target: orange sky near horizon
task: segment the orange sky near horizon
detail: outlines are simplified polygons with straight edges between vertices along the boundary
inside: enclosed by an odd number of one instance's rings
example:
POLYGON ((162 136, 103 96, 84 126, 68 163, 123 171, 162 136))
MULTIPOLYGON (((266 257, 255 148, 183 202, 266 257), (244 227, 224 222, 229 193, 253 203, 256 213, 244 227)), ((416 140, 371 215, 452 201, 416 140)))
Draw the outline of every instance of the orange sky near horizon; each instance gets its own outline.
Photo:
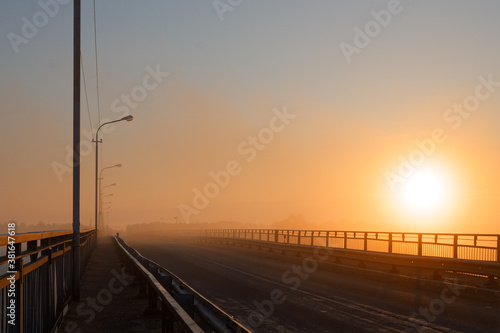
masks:
MULTIPOLYGON (((230 221, 268 225, 294 214, 325 229, 350 230, 469 233, 500 233, 500 154, 500 82, 498 37, 500 4, 491 0, 476 4, 460 1, 444 1, 438 4, 401 1, 401 11, 348 61, 341 43, 356 45, 356 29, 376 21, 372 13, 389 10, 385 1, 335 2, 311 2, 245 3, 220 17, 211 4, 119 1, 97 2, 100 120, 97 107, 92 11, 91 5, 84 2, 82 10, 82 49, 87 92, 82 88, 81 225, 94 225, 94 148, 90 141, 99 123, 131 113, 135 121, 115 124, 104 133, 100 169, 120 162, 124 167, 104 171, 103 185, 118 184, 105 189, 104 194, 112 194, 108 223, 117 230, 129 224, 157 221, 213 222, 230 221), (431 209, 420 206, 414 210, 401 203, 404 185, 422 170, 443 172, 432 185, 438 186, 415 200, 425 200, 442 189, 445 203, 431 209), (400 175, 402 159, 408 162, 412 157, 424 156, 408 177, 400 175), (416 142, 429 142, 437 128, 441 142, 432 141, 432 153, 425 154, 416 142), (142 96, 127 103, 123 96, 142 96), (459 113, 454 107, 466 104, 459 113), (436 185, 442 179, 446 186, 436 185)), ((1 221, 64 223, 71 222, 71 174, 67 160, 72 140, 72 66, 71 31, 72 7, 64 7, 26 43, 20 44, 16 53, 8 37, 9 33, 22 34, 22 16, 30 18, 41 9, 37 4, 0 4, 0 98, 2 102, 0 117, 0 153, 2 157, 0 200, 1 221)))

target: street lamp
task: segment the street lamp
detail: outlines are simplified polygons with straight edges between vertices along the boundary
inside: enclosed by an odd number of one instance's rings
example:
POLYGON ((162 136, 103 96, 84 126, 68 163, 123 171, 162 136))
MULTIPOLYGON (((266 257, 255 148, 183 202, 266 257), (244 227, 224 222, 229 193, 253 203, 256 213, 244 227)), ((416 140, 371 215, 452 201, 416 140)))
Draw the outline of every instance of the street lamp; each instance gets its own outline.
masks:
POLYGON ((101 170, 99 180, 99 189, 100 187, 99 196, 99 210, 98 208, 99 214, 99 221, 98 225, 102 225, 102 220, 101 222, 102 216, 102 208, 101 208, 103 205, 102 194, 104 189, 108 187, 116 186, 116 183, 110 184, 111 185, 102 186, 102 172, 104 169, 116 167, 121 167, 121 164, 117 164, 117 165, 105 168, 101 170))
MULTIPOLYGON (((101 210, 98 208, 101 206, 102 200, 101 194, 103 188, 101 188, 102 172, 107 169, 116 168, 120 168, 122 167, 121 163, 119 163, 114 165, 107 167, 101 169, 101 172, 99 172, 99 176, 96 181, 96 198, 98 197, 99 199, 99 206, 96 199, 96 203, 96 207, 95 205, 96 212, 95 216, 96 216, 96 221, 95 226, 96 224, 96 231, 97 229, 97 225, 98 225, 97 221, 99 221, 97 218, 100 214, 101 210), (99 191, 98 193, 97 189, 98 187, 99 191), (99 212, 99 215, 96 213, 99 212), (99 183, 97 183, 98 180, 99 183)), ((115 186, 116 184, 117 183, 112 183, 114 184, 103 186, 106 187, 111 186, 115 186)), ((97 160, 97 155, 96 157, 96 162, 97 160)))
MULTIPOLYGON (((108 187, 115 186, 116 186, 116 183, 112 183, 114 184, 107 185, 101 188, 100 191, 102 192, 103 189, 108 187)), ((101 172, 102 174, 102 169, 101 172)))
POLYGON ((98 184, 98 144, 102 142, 102 140, 99 140, 99 130, 104 126, 113 123, 123 121, 130 121, 134 120, 132 115, 128 115, 116 120, 104 123, 105 124, 100 125, 96 132, 96 135, 95 140, 92 141, 96 143, 95 171, 95 222, 96 236, 97 234, 97 227, 98 207, 98 189, 99 191, 98 184))
MULTIPOLYGON (((113 194, 104 195, 104 197, 101 192, 100 194, 100 198, 99 213, 99 224, 102 228, 103 224, 103 198, 111 196, 113 196, 113 194)), ((104 209, 108 208, 109 207, 105 207, 104 209)))

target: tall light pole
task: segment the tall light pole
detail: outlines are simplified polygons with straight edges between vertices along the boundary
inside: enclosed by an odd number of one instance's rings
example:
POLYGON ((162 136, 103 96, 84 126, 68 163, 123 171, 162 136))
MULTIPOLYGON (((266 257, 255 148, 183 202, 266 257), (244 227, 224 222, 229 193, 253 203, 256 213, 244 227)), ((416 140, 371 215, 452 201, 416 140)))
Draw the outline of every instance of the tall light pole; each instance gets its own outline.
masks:
POLYGON ((116 120, 104 123, 100 125, 96 132, 96 135, 95 140, 92 141, 96 143, 96 147, 95 168, 95 220, 96 236, 97 234, 97 226, 98 198, 98 144, 103 141, 101 140, 100 142, 99 137, 99 132, 102 127, 109 124, 122 121, 130 121, 134 120, 132 115, 129 115, 116 120))
MULTIPOLYGON (((110 184, 111 185, 102 186, 102 172, 105 168, 101 170, 99 178, 99 210, 98 208, 99 214, 99 224, 102 225, 102 212, 103 198, 102 194, 104 189, 108 187, 116 186, 116 183, 110 184)), ((117 167, 121 167, 121 164, 117 164, 117 165, 111 167, 107 167, 110 168, 117 167)))
POLYGON ((73 57, 73 206, 72 210, 73 220, 73 290, 72 297, 74 301, 80 301, 80 210, 80 69, 81 61, 80 57, 81 51, 81 0, 74 0, 74 5, 73 12, 74 16, 73 57))
MULTIPOLYGON (((99 172, 99 176, 98 181, 99 179, 99 186, 98 184, 99 189, 99 193, 97 194, 99 198, 99 206, 96 206, 96 209, 98 212, 102 211, 98 208, 100 207, 102 198, 101 199, 101 194, 102 188, 101 190, 102 173, 104 170, 114 168, 121 168, 122 166, 120 162, 119 164, 117 164, 107 167, 101 169, 101 172, 99 172)), ((100 225, 100 219, 96 221, 98 221, 98 223, 96 223, 96 228, 97 230, 97 225, 100 225)), ((101 216, 99 212, 99 218, 100 216, 101 216)))
POLYGON ((101 192, 100 194, 100 198, 99 215, 99 224, 102 228, 103 223, 102 212, 102 202, 103 198, 111 196, 113 196, 113 194, 109 194, 104 196, 103 197, 101 192))

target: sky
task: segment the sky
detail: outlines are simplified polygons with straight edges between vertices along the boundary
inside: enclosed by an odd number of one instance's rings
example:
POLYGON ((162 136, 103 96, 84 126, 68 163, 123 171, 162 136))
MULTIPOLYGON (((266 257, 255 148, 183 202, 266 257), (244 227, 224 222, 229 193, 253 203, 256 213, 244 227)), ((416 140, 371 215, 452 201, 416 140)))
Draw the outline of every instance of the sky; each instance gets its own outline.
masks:
MULTIPOLYGON (((82 53, 83 73, 81 95, 81 225, 93 225, 95 148, 91 141, 100 124, 131 114, 135 120, 102 127, 99 169, 122 163, 122 167, 105 169, 102 180, 103 190, 111 227, 119 228, 135 223, 236 221, 268 226, 293 214, 331 230, 353 230, 488 233, 500 233, 500 175, 500 77, 499 2, 494 0, 398 1, 191 0, 187 1, 147 0, 95 0, 95 33, 92 1, 82 0, 82 53)), ((73 113, 72 79, 73 63, 73 4, 69 0, 9 1, 0 2, 0 207, 0 221, 70 223, 72 219, 72 181, 71 164, 73 113)))

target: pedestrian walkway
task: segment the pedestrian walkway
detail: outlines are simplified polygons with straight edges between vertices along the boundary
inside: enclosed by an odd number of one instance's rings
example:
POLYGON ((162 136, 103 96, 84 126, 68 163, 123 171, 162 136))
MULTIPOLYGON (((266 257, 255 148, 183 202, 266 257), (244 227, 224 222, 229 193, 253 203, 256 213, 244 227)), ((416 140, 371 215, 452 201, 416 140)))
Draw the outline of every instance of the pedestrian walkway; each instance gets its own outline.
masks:
POLYGON ((98 239, 98 243, 82 280, 80 301, 71 304, 57 332, 73 333, 82 332, 125 332, 136 333, 161 331, 161 320, 158 312, 147 310, 148 304, 148 298, 144 296, 139 296, 139 285, 137 279, 126 270, 124 265, 119 260, 118 250, 112 237, 103 237, 98 239))

